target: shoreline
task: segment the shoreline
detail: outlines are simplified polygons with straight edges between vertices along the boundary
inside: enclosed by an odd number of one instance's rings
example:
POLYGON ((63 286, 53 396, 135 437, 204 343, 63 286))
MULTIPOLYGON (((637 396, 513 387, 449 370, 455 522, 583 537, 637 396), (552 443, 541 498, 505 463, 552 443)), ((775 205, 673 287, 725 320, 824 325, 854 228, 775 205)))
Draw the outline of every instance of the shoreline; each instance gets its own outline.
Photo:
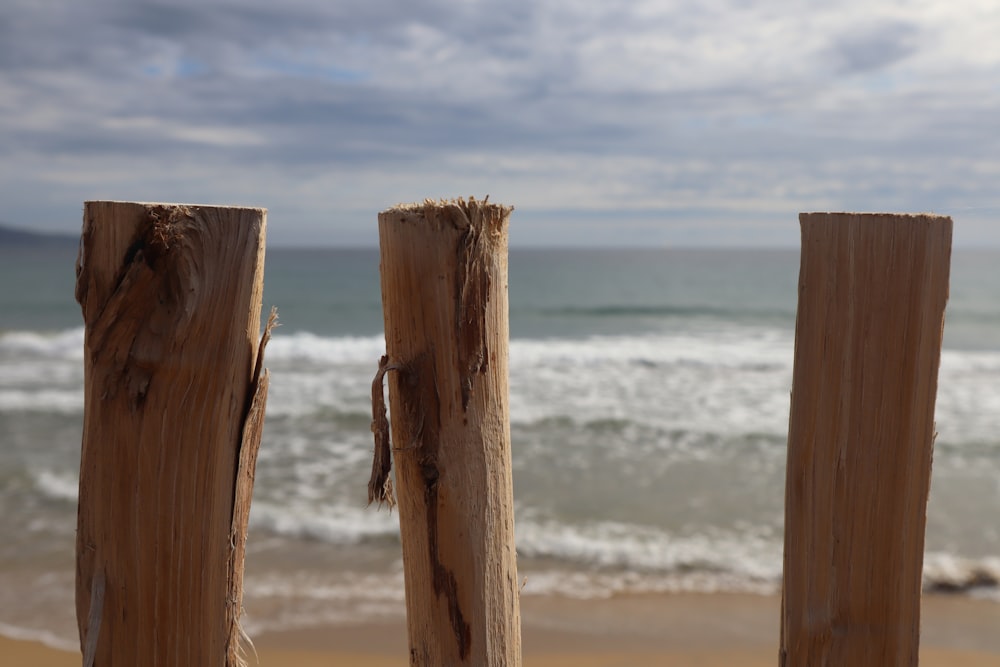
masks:
MULTIPOLYGON (((752 667, 777 665, 780 597, 745 594, 636 594, 596 600, 577 600, 560 597, 525 597, 522 602, 522 636, 524 663, 541 667, 593 667, 661 665, 665 667, 700 665, 707 667, 752 667)), ((266 667, 309 667, 333 664, 349 664, 361 667, 402 667, 408 663, 405 621, 401 616, 385 620, 335 626, 259 633, 254 639, 260 662, 248 647, 248 664, 266 667)), ((946 595, 925 595, 922 607, 921 664, 927 667, 983 667, 1000 663, 1000 603, 946 595)), ((79 665, 80 653, 49 648, 35 641, 0 638, 0 654, 6 662, 24 667, 67 667, 79 665)))

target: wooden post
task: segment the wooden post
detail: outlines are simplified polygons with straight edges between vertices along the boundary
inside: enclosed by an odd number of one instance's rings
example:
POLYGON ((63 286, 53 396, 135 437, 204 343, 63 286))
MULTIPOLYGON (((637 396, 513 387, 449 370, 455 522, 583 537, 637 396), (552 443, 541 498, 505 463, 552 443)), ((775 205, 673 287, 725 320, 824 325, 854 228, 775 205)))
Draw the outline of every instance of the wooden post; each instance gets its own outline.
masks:
POLYGON ((801 213, 802 246, 788 452, 780 664, 784 666, 847 665, 854 667, 900 667, 917 665, 924 534, 934 432, 934 410, 945 304, 947 300, 952 228, 951 218, 928 215, 801 213))
MULTIPOLYGON (((404 567, 411 665, 429 667, 469 665, 515 667, 521 664, 519 597, 515 555, 508 391, 507 227, 511 208, 479 201, 462 199, 395 207, 379 214, 382 289, 392 427, 404 567)), ((380 500, 386 479, 383 475, 370 487, 380 500)))
POLYGON ((266 217, 264 209, 129 203, 86 202, 75 292, 85 319, 85 403, 78 514, 76 604, 84 667, 211 665, 238 665, 243 566, 248 513, 268 380, 261 366, 265 335, 258 347, 266 217))

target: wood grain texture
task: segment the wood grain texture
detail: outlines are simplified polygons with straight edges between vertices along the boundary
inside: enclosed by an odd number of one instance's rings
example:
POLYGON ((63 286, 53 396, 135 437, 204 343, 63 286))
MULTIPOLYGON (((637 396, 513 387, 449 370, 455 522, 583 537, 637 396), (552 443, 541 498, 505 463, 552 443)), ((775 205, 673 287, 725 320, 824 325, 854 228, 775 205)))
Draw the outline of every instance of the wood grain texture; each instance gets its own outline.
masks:
POLYGON ((379 214, 382 289, 388 362, 395 369, 388 372, 392 438, 404 564, 411 665, 431 667, 466 665, 515 667, 521 664, 519 597, 515 554, 508 390, 507 228, 511 208, 470 199, 400 206, 379 214))
POLYGON ((237 665, 243 562, 250 495, 267 387, 267 374, 259 369, 263 346, 258 347, 266 217, 264 209, 105 202, 86 202, 75 292, 85 320, 85 400, 77 537, 77 613, 82 648, 92 647, 94 666, 120 666, 237 665), (104 586, 100 609, 91 609, 93 585, 104 586))
POLYGON ((948 294, 952 219, 929 215, 812 213, 800 215, 802 243, 788 454, 780 663, 789 667, 897 667, 917 665, 924 536, 934 434, 934 411, 945 305, 948 294))

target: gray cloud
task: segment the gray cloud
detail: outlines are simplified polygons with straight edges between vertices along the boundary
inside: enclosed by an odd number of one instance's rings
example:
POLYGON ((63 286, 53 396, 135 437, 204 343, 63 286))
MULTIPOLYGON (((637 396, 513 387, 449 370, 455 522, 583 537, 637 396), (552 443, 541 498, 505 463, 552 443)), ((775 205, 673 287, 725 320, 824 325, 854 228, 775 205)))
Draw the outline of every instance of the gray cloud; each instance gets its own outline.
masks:
POLYGON ((199 38, 214 33, 214 29, 226 24, 215 20, 214 13, 193 7, 185 7, 172 3, 139 2, 125 5, 110 15, 110 23, 129 32, 133 31, 150 36, 166 39, 186 40, 199 38))
MULTIPOLYGON (((995 184, 1000 168, 1000 94, 991 75, 1000 63, 1000 50, 968 36, 996 33, 999 19, 943 2, 900 17, 891 4, 847 0, 807 11, 798 3, 700 3, 492 0, 463 3, 439 0, 350 3, 184 0, 168 3, 115 0, 31 2, 10 0, 0 12, 0 188, 9 218, 41 226, 73 228, 83 198, 226 200, 270 207, 276 242, 374 241, 374 212, 401 199, 491 193, 516 205, 525 222, 522 242, 552 240, 564 216, 584 211, 611 230, 654 230, 666 241, 796 242, 795 213, 804 208, 979 210, 963 233, 999 240, 990 221, 1000 209, 995 184)), ((583 241, 641 242, 629 233, 602 233, 594 221, 583 241)))
POLYGON ((919 34, 917 27, 909 23, 892 21, 884 24, 855 28, 836 40, 833 48, 840 61, 842 71, 849 73, 865 73, 885 68, 898 62, 917 51, 917 41, 919 34))

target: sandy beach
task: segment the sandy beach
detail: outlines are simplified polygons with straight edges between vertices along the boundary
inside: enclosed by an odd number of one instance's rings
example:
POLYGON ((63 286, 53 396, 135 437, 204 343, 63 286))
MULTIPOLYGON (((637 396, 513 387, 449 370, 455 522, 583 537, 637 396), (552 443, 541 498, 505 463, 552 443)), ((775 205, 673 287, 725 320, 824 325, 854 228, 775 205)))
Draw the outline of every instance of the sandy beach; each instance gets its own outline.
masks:
MULTIPOLYGON (((734 595, 657 595, 618 596, 609 599, 584 601, 550 597, 527 597, 522 601, 524 664, 540 667, 642 667, 653 665, 668 667, 760 667, 776 665, 779 599, 774 596, 734 595)), ((305 667, 354 664, 360 667, 402 667, 407 664, 405 626, 402 617, 383 622, 268 633, 256 637, 257 659, 251 654, 249 663, 270 667, 305 667)), ((1000 604, 959 597, 932 595, 924 598, 921 664, 925 667, 982 667, 1000 665, 1000 604)), ((3 663, 20 667, 67 667, 80 665, 79 654, 47 648, 38 643, 0 638, 0 657, 3 663)))

